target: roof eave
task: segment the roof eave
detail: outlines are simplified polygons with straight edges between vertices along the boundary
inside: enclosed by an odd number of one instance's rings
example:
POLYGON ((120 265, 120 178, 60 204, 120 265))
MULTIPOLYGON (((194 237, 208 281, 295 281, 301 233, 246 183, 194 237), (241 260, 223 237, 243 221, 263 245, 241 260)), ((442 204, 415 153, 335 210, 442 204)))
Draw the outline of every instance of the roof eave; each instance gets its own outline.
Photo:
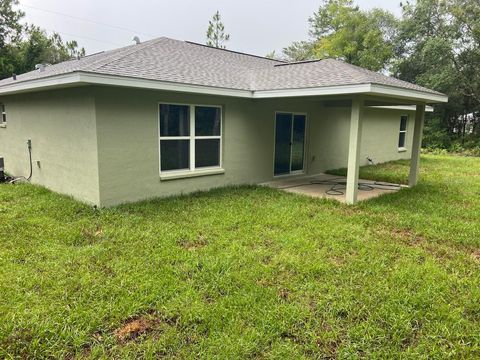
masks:
POLYGON ((72 86, 81 86, 80 77, 80 73, 75 73, 70 73, 64 74, 43 78, 26 81, 20 81, 17 83, 13 82, 9 84, 0 87, 0 95, 11 95, 21 93, 39 91, 72 86))
POLYGON ((398 98, 409 100, 416 102, 418 101, 433 104, 440 103, 444 103, 448 102, 448 96, 444 94, 438 93, 429 92, 412 89, 400 88, 391 86, 375 84, 371 84, 370 95, 378 95, 387 97, 398 98))
POLYGON ((90 73, 81 73, 81 81, 89 84, 114 86, 146 89, 179 92, 225 96, 247 98, 252 98, 252 91, 248 90, 224 88, 209 86, 162 81, 128 77, 90 73))
POLYGON ((76 72, 15 83, 11 83, 0 87, 0 96, 39 91, 86 85, 103 85, 124 87, 171 91, 192 93, 239 97, 248 98, 252 98, 252 91, 248 90, 222 88, 199 85, 178 83, 144 79, 93 73, 79 71, 76 72))
POLYGON ((404 99, 416 103, 443 103, 448 101, 447 95, 369 83, 361 84, 292 89, 260 90, 253 91, 249 90, 223 88, 208 86, 161 81, 118 76, 85 72, 74 72, 45 78, 9 84, 0 88, 0 96, 28 92, 84 85, 102 85, 170 91, 214 95, 256 99, 288 97, 362 94, 404 99))
POLYGON ((382 97, 402 99, 410 101, 413 103, 429 103, 431 104, 448 102, 448 96, 438 93, 427 92, 411 89, 401 88, 390 86, 367 83, 365 84, 359 84, 335 86, 330 86, 294 89, 263 90, 255 91, 253 95, 254 98, 266 98, 289 97, 312 96, 346 95, 349 94, 361 94, 378 96, 382 97))

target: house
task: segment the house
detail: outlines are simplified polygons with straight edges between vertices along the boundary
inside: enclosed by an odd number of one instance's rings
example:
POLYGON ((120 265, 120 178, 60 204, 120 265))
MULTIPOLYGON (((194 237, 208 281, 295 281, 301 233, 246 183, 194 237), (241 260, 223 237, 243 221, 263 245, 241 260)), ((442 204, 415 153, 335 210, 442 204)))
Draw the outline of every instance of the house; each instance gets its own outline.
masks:
POLYGON ((31 182, 95 205, 105 206, 235 184, 253 184, 269 181, 276 177, 320 173, 328 169, 348 166, 347 202, 354 203, 357 199, 358 167, 367 163, 367 156, 378 162, 411 158, 410 186, 416 184, 425 105, 446 102, 448 98, 443 94, 332 59, 291 63, 165 38, 158 39, 49 66, 39 66, 37 70, 0 81, 0 98, 2 120, 0 131, 0 157, 4 157, 6 171, 11 174, 28 176, 30 165, 27 140, 31 140, 32 170, 31 182))

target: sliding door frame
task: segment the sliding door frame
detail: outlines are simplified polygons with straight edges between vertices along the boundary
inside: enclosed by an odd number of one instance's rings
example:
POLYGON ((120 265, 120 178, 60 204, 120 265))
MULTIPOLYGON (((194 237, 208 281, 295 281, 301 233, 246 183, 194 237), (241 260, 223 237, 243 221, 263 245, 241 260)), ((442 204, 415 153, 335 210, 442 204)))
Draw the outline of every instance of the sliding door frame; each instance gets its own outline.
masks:
POLYGON ((308 114, 305 112, 279 111, 275 111, 274 118, 274 128, 273 157, 273 177, 276 178, 292 176, 306 174, 306 167, 307 145, 308 114), (276 150, 277 124, 277 114, 286 114, 291 115, 292 119, 291 123, 290 136, 290 150, 289 169, 289 173, 275 175, 276 150), (303 142, 303 162, 301 170, 292 171, 293 140, 293 134, 294 120, 296 115, 304 116, 305 118, 303 142))

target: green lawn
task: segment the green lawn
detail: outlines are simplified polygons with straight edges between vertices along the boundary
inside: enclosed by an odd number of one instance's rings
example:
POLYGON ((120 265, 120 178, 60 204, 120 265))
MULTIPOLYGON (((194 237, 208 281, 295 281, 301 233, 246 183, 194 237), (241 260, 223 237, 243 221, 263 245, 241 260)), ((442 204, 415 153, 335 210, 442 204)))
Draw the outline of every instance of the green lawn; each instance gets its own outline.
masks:
MULTIPOLYGON (((155 357, 194 358, 480 358, 480 159, 448 156, 423 156, 421 167, 421 182, 416 188, 403 190, 352 207, 332 201, 313 199, 262 187, 227 188, 189 196, 151 201, 98 211, 67 198, 31 185, 0 185, 0 358, 151 358, 155 357)), ((407 161, 362 169, 360 177, 404 183, 408 170, 407 161)))

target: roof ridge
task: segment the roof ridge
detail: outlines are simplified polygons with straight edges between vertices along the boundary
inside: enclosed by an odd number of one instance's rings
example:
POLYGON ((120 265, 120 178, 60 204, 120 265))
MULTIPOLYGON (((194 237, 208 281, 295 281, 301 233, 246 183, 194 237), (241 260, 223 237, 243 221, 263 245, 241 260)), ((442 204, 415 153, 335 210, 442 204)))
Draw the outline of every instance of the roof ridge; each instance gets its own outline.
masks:
POLYGON ((273 65, 276 67, 282 66, 297 65, 305 64, 309 63, 318 62, 325 60, 326 59, 313 59, 309 60, 306 60, 290 62, 286 62, 279 64, 273 65))
MULTIPOLYGON (((275 59, 269 58, 265 56, 262 56, 243 52, 222 48, 213 47, 205 44, 198 43, 191 41, 185 40, 184 42, 188 44, 200 46, 211 49, 216 50, 229 52, 242 55, 254 57, 280 63, 287 63, 286 61, 275 59)), ((174 39, 173 39, 171 40, 176 40, 174 39)))

